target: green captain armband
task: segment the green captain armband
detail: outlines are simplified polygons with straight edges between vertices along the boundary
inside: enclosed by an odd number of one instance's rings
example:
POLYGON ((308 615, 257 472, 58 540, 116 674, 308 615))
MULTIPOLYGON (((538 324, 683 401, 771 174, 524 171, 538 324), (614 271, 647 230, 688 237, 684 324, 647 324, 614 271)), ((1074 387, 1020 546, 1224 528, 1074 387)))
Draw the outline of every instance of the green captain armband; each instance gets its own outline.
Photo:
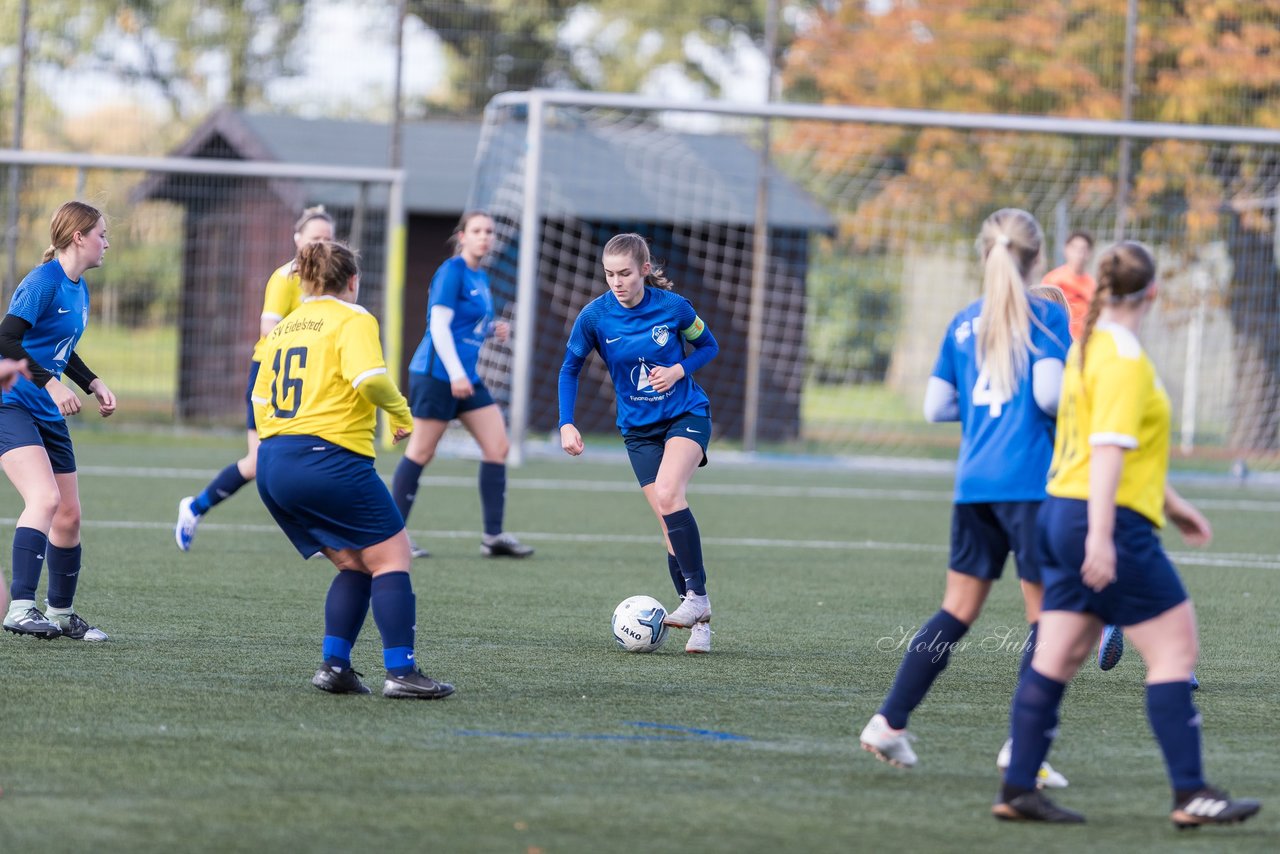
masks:
POLYGON ((706 326, 703 320, 696 315, 694 321, 691 325, 680 331, 681 336, 688 341, 696 340, 705 330, 706 326))

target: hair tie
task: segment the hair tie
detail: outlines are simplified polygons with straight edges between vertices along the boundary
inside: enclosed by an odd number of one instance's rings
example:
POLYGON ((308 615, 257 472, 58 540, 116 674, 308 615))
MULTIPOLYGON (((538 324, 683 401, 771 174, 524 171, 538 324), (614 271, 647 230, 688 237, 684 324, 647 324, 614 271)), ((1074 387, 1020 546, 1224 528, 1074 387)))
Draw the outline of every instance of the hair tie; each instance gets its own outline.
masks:
POLYGON ((1007 246, 1011 245, 1011 238, 1007 235, 1002 233, 997 236, 996 241, 999 244, 1003 246, 1007 246))

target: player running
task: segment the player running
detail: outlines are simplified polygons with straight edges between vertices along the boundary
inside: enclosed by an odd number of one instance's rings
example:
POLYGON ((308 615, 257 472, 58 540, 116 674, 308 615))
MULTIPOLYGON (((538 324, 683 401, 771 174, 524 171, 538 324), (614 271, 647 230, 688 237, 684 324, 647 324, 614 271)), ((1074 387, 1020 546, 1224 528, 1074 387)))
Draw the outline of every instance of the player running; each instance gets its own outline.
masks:
POLYGON ((563 450, 574 457, 583 453, 584 443, 574 421, 579 373, 592 349, 600 355, 610 373, 616 393, 617 425, 623 436, 631 464, 644 495, 661 524, 667 546, 667 567, 682 604, 664 618, 665 625, 691 630, 686 653, 711 652, 711 613, 699 530, 686 498, 687 486, 696 468, 707 464, 706 450, 712 431, 709 398, 691 376, 719 353, 718 343, 686 298, 670 292, 672 284, 652 262, 648 245, 641 235, 630 233, 614 236, 603 249, 602 262, 609 291, 585 305, 573 325, 559 377, 560 436, 563 450), (686 356, 685 342, 693 348, 686 356))

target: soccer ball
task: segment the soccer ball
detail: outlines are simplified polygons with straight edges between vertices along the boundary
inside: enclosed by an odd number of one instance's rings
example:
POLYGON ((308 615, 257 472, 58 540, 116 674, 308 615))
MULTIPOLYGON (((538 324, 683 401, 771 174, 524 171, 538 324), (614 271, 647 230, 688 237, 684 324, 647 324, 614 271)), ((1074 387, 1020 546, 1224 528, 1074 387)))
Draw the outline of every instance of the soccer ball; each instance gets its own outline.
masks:
POLYGON ((624 600, 615 609, 612 619, 613 636, 619 647, 627 652, 651 652, 657 650, 666 639, 668 628, 662 623, 667 614, 663 605, 651 596, 637 595, 624 600))

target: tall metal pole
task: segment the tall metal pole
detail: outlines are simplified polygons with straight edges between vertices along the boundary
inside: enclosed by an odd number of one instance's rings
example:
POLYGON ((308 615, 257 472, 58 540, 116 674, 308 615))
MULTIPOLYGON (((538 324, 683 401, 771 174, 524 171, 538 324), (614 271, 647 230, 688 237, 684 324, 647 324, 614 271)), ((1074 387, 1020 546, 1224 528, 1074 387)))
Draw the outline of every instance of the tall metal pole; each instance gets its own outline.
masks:
MULTIPOLYGON (((16 258, 21 171, 17 164, 11 164, 8 175, 6 228, 5 233, 6 252, 8 264, 7 276, 0 290, 0 297, 7 304, 9 294, 16 288, 18 267, 16 258)), ((30 0, 22 0, 19 19, 17 80, 14 109, 12 148, 19 151, 22 147, 25 118, 26 79, 28 60, 28 34, 30 15, 30 0)))
POLYGON ((389 156, 389 164, 392 169, 399 169, 402 165, 402 142, 401 137, 403 117, 402 91, 403 85, 403 54, 404 30, 407 12, 407 0, 398 0, 397 13, 393 93, 393 112, 389 156))
MULTIPOLYGON (((1135 84, 1135 48, 1138 13, 1137 0, 1128 0, 1126 16, 1122 92, 1122 120, 1127 122, 1132 120, 1133 108, 1132 104, 1135 84)), ((1131 137, 1125 136, 1120 140, 1116 200, 1116 212, 1113 239, 1120 242, 1125 236, 1130 176, 1130 166, 1132 142, 1131 137)))
MULTIPOLYGON (((769 253, 769 172, 771 161, 771 119, 763 118, 761 124, 755 214, 753 230, 753 251, 748 323, 748 331, 743 423, 743 450, 755 451, 758 440, 762 378, 761 374, 765 303, 769 253)), ((777 0, 768 0, 765 21, 764 50, 768 64, 765 97, 766 105, 774 99, 778 5, 777 0)))
MULTIPOLYGON (((401 365, 404 349, 404 302, 406 263, 406 236, 404 202, 404 176, 402 172, 390 186, 386 214, 385 251, 386 255, 382 318, 384 345, 384 358, 390 375, 398 385, 401 380, 401 365)), ((393 112, 388 155, 390 168, 400 170, 402 165, 402 149, 401 145, 403 38, 407 1, 398 0, 397 11, 393 88, 392 94, 393 112)), ((357 246, 363 242, 364 213, 367 202, 368 185, 362 182, 352 226, 351 241, 357 246)), ((380 426, 384 446, 391 445, 390 422, 380 415, 380 426)))
POLYGON ((523 204, 520 227, 511 395, 509 416, 510 438, 509 464, 519 466, 524 460, 524 443, 528 432, 538 288, 537 275, 542 237, 540 207, 540 183, 544 128, 544 101, 542 93, 535 91, 529 93, 523 181, 523 204))

